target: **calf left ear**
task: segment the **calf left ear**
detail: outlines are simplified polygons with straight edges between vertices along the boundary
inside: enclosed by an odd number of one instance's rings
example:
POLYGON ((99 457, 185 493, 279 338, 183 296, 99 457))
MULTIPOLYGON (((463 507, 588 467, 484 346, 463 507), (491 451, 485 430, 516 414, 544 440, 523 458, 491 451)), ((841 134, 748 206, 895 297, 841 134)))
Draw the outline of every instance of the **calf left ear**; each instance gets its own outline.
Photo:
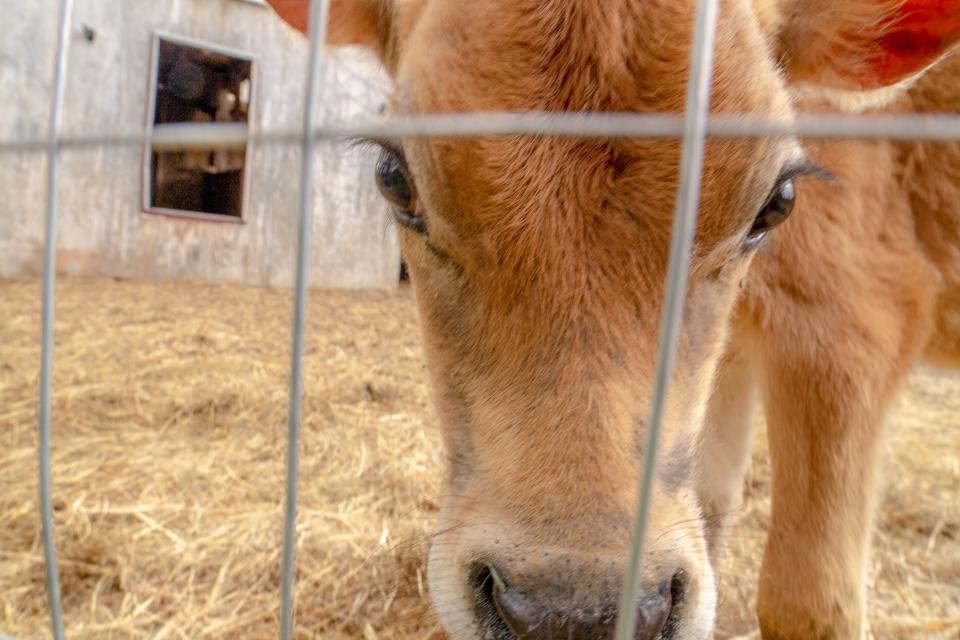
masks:
MULTIPOLYGON (((333 46, 346 45, 358 45, 367 47, 380 54, 388 32, 388 19, 390 15, 389 0, 331 0, 326 42, 333 46)), ((267 0, 280 17, 293 27, 306 34, 308 30, 310 0, 267 0)))
POLYGON ((778 40, 781 58, 788 75, 793 82, 846 91, 867 91, 885 88, 909 79, 934 64, 960 41, 960 0, 787 0, 783 3, 778 40))

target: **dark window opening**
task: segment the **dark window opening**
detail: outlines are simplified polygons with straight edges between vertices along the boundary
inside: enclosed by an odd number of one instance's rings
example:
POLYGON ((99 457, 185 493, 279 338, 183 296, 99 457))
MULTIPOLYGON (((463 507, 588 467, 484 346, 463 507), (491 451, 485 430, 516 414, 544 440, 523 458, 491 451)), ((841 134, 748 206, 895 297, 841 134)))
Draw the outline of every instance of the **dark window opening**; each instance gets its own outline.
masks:
MULTIPOLYGON (((181 43, 160 36, 157 46, 153 125, 173 123, 247 123, 252 96, 252 60, 181 43)), ((153 211, 209 214, 239 219, 243 217, 247 154, 245 149, 211 149, 202 150, 150 152, 148 208, 153 211)))

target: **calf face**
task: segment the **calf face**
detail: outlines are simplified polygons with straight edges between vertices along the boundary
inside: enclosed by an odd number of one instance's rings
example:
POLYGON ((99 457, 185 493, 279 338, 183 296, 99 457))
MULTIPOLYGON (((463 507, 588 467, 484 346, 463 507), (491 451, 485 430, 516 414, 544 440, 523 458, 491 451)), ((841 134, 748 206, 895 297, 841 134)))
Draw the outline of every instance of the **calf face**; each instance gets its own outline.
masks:
MULTIPOLYGON (((510 136, 466 139, 418 138, 384 141, 376 179, 394 211, 417 296, 429 366, 450 459, 441 522, 430 560, 430 592, 447 629, 457 638, 604 637, 612 628, 626 557, 653 379, 680 148, 678 140, 589 140, 510 136)), ((356 0, 332 5, 331 34, 334 42, 366 44, 377 51, 394 80, 393 111, 400 115, 489 111, 682 112, 693 26, 693 2, 673 0, 356 0)), ((728 319, 755 250, 792 209, 795 178, 811 170, 797 141, 788 138, 709 141, 703 175, 702 199, 676 367, 668 404, 642 575, 638 638, 704 638, 710 634, 716 595, 693 481, 706 402, 725 341, 728 319)), ((853 26, 890 25, 892 2, 830 2, 721 2, 713 86, 713 111, 790 119, 796 95, 786 76, 840 96, 897 82, 929 61, 929 57, 895 68, 876 54, 878 39, 853 26)), ((301 27, 303 3, 277 2, 301 27)))
MULTIPOLYGON (((654 368, 679 156, 678 141, 594 141, 511 137, 468 140, 414 139, 389 143, 380 164, 388 197, 398 190, 402 241, 418 296, 430 370, 451 458, 440 530, 430 558, 430 591, 447 628, 468 636, 567 632, 594 637, 611 630, 630 532, 654 368), (417 197, 405 203, 405 191, 414 189, 417 197)), ((682 112, 692 26, 691 10, 671 3, 624 3, 611 14, 611 7, 597 2, 509 2, 433 3, 416 18, 396 17, 415 26, 395 36, 401 45, 392 65, 397 88, 394 109, 400 113, 518 111, 682 112)), ((643 638, 667 628, 677 637, 696 637, 711 627, 715 595, 691 482, 697 434, 715 363, 724 343, 725 321, 761 232, 750 232, 761 211, 789 204, 789 177, 804 161, 795 142, 757 140, 711 143, 704 175, 703 207, 675 378, 663 438, 664 457, 654 495, 639 609, 643 638)), ((714 103, 718 110, 788 116, 787 92, 745 4, 724 13, 714 103)))

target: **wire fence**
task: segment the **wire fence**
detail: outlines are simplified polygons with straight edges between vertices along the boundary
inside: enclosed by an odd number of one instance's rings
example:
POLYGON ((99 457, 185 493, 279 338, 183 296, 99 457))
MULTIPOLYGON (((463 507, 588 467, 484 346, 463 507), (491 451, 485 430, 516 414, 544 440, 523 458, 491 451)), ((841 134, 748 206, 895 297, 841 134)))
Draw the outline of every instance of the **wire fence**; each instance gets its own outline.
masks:
POLYGON ((615 640, 632 639, 637 616, 636 603, 655 463, 669 383, 674 364, 699 201, 706 138, 792 137, 860 140, 960 141, 960 117, 944 115, 819 115, 776 121, 749 115, 709 115, 711 78, 718 0, 698 0, 684 114, 483 113, 411 116, 360 123, 329 123, 315 127, 319 96, 318 78, 330 0, 310 0, 310 39, 302 129, 253 131, 244 125, 218 124, 166 124, 126 133, 61 136, 60 130, 73 0, 61 0, 50 122, 47 139, 0 140, 0 155, 28 151, 46 152, 48 163, 46 230, 43 258, 42 354, 39 393, 39 448, 40 502, 49 607, 54 638, 65 638, 53 531, 50 453, 55 261, 59 162, 62 151, 105 146, 151 146, 158 151, 217 147, 240 148, 248 143, 300 145, 302 154, 299 201, 299 217, 288 414, 287 473, 281 577, 280 638, 290 640, 293 634, 295 554, 304 341, 312 207, 313 165, 317 141, 352 137, 383 138, 426 136, 458 137, 463 136, 529 135, 587 138, 681 138, 683 145, 654 388, 630 554, 621 595, 615 640))

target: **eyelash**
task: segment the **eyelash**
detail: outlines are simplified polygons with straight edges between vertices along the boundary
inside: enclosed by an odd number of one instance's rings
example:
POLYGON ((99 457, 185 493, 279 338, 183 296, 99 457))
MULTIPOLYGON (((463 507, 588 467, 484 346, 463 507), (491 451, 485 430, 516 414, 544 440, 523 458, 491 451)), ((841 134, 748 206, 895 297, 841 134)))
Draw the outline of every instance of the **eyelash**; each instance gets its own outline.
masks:
POLYGON ((364 137, 354 137, 347 140, 349 147, 366 150, 371 150, 379 152, 385 150, 389 151, 401 156, 404 155, 402 145, 395 141, 384 138, 384 139, 364 137))
POLYGON ((825 168, 808 161, 805 161, 798 164, 786 167, 778 177, 775 183, 777 186, 784 181, 794 179, 811 176, 830 181, 836 180, 836 176, 825 168))

